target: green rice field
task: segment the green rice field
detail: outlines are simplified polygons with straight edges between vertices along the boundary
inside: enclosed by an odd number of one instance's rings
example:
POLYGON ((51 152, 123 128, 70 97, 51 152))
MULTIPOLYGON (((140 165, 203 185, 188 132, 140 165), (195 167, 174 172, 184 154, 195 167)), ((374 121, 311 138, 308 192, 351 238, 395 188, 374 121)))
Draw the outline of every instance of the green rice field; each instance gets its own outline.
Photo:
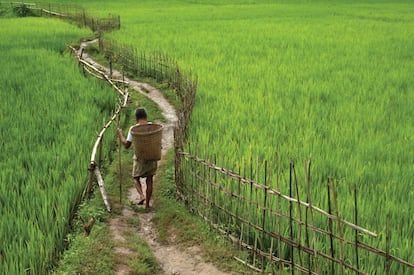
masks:
POLYGON ((63 250, 65 237, 68 231, 69 220, 87 184, 89 158, 96 135, 96 131, 100 129, 113 110, 116 95, 110 88, 97 81, 84 78, 73 57, 62 53, 67 50, 65 43, 76 42, 80 37, 90 35, 90 33, 60 21, 44 19, 0 19, 0 58, 1 62, 0 75, 0 202, 0 274, 43 274, 52 267, 56 258, 63 250))
MULTIPOLYGON (((344 0, 322 1, 209 0, 141 1, 93 1, 77 1, 89 11, 101 16, 113 13, 121 16, 121 30, 110 33, 107 37, 148 52, 160 51, 176 59, 181 67, 198 75, 198 93, 191 126, 190 141, 207 150, 209 155, 224 158, 230 169, 242 166, 243 161, 256 158, 272 160, 277 155, 281 164, 283 190, 287 190, 288 168, 291 159, 300 164, 307 159, 312 159, 312 203, 326 208, 325 188, 328 177, 335 177, 338 193, 338 200, 341 217, 353 221, 353 186, 358 188, 359 224, 380 236, 371 244, 384 248, 386 214, 390 215, 391 242, 392 254, 414 263, 414 223, 411 210, 414 206, 414 192, 411 187, 414 177, 414 3, 410 1, 362 1, 344 0)), ((1 19, 1 113, 0 212, 4 221, 0 226, 1 257, 13 257, 15 263, 7 266, 0 259, 0 269, 13 267, 10 272, 23 270, 28 267, 38 270, 47 268, 53 254, 63 246, 64 228, 52 233, 49 216, 57 216, 56 221, 63 225, 84 184, 89 151, 97 128, 114 95, 93 81, 84 80, 73 61, 59 54, 65 43, 90 34, 67 23, 44 19, 1 19), (28 254, 24 261, 19 261, 20 253, 28 254), (55 157, 53 162, 38 161, 55 157), (40 254, 45 261, 39 261, 35 254, 40 254), (64 138, 64 147, 59 143, 64 138), (31 156, 25 160, 20 156, 31 156)), ((394 270, 399 274, 410 271, 394 270)))
MULTIPOLYGON (((138 6, 126 1, 123 6, 108 2, 108 7, 122 17, 122 30, 109 34, 111 38, 150 51, 160 50, 176 58, 183 67, 198 74, 199 80, 197 100, 191 127, 191 140, 219 159, 224 158, 230 169, 241 166, 242 161, 256 158, 272 160, 278 154, 284 175, 282 189, 287 190, 288 168, 291 158, 299 164, 308 159, 312 160, 313 203, 326 207, 326 184, 328 177, 335 177, 338 193, 340 214, 347 219, 353 221, 353 186, 358 188, 359 224, 379 234, 380 238, 372 241, 384 249, 385 219, 390 214, 391 244, 395 254, 404 259, 413 261, 414 255, 411 246, 414 236, 412 214, 414 194, 411 187, 414 176, 414 77, 414 3, 407 1, 247 1, 181 1, 167 2, 142 1, 138 6)), ((89 2, 90 9, 98 9, 93 2, 89 2)))

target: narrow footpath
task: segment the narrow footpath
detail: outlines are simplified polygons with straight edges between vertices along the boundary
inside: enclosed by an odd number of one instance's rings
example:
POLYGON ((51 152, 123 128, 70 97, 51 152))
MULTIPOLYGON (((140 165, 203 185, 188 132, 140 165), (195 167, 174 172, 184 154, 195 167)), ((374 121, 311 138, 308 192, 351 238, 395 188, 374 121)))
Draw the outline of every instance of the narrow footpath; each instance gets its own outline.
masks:
MULTIPOLYGON (((227 274, 220 271, 213 265, 204 261, 200 254, 200 249, 195 246, 188 248, 184 248, 174 245, 163 245, 157 241, 156 230, 152 220, 157 209, 153 207, 152 211, 145 213, 136 213, 132 208, 124 204, 120 215, 113 214, 109 221, 110 231, 115 244, 114 251, 120 258, 128 256, 133 256, 135 252, 128 248, 125 244, 128 234, 136 233, 147 242, 153 254, 159 262, 165 274, 178 274, 182 275, 205 274, 227 274), (139 219, 140 223, 140 227, 134 226, 126 221, 133 219, 139 219)), ((166 152, 174 146, 174 140, 173 131, 177 121, 177 116, 174 107, 168 102, 160 91, 148 84, 135 81, 125 77, 125 81, 129 82, 130 92, 137 92, 147 97, 158 104, 166 121, 164 124, 164 129, 162 143, 162 153, 163 159, 159 162, 163 162, 166 152)), ((125 181, 128 186, 128 200, 132 202, 138 202, 138 194, 130 179, 125 181)), ((84 52, 82 58, 87 62, 109 75, 109 69, 96 62, 84 52)), ((124 264, 119 264, 114 272, 117 274, 130 274, 134 272, 131 267, 124 264)), ((78 54, 89 44, 97 42, 97 40, 82 42, 78 54)), ((112 70, 112 78, 122 79, 122 74, 118 71, 112 70)), ((145 184, 143 184, 143 190, 145 194, 145 184)), ((158 179, 155 176, 155 186, 158 179)))

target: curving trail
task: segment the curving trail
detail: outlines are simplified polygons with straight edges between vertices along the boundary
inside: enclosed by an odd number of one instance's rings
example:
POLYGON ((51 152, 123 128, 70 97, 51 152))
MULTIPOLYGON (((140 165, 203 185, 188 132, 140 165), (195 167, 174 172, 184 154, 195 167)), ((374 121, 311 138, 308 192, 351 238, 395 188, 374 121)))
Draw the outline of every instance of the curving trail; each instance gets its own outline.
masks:
MULTIPOLYGON (((185 249, 175 245, 162 245, 157 240, 156 233, 156 229, 152 221, 156 207, 153 211, 146 213, 135 213, 132 208, 124 204, 120 215, 113 214, 109 221, 110 231, 115 244, 114 251, 120 259, 133 256, 135 252, 128 248, 126 244, 127 240, 126 236, 131 233, 137 233, 146 241, 166 274, 179 274, 183 275, 208 274, 227 274, 220 271, 210 263, 205 262, 201 256, 199 248, 195 246, 185 249), (133 226, 127 222, 130 218, 139 219, 140 223, 139 228, 133 226)), ((174 107, 168 102, 160 91, 148 84, 132 80, 125 77, 125 81, 129 82, 129 87, 135 91, 149 98, 158 104, 167 122, 163 123, 164 129, 162 143, 162 148, 163 163, 166 152, 174 146, 174 140, 173 131, 178 119, 174 107)), ((123 181, 130 186, 128 189, 128 199, 133 202, 138 202, 138 194, 132 183, 132 179, 123 181)), ((109 68, 104 67, 91 58, 83 52, 82 56, 85 61, 109 75, 109 68)), ((115 274, 129 274, 134 271, 127 264, 123 263, 118 265, 115 274)), ((95 40, 82 42, 78 54, 79 55, 88 44, 97 42, 95 40)), ((122 74, 118 71, 112 70, 112 78, 122 79, 122 74)), ((145 183, 143 187, 145 194, 145 183)), ((154 180, 157 181, 157 176, 154 180)))

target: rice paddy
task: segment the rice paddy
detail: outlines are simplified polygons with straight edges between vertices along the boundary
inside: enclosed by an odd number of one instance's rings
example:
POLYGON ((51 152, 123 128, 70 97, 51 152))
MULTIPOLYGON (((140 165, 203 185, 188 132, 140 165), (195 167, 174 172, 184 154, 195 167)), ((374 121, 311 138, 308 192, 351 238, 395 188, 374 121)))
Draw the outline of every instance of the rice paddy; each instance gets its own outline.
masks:
MULTIPOLYGON (((99 14, 115 13, 121 15, 121 30, 107 35, 112 39, 148 51, 162 51, 179 61, 182 67, 197 74, 199 81, 197 99, 191 126, 191 141, 208 150, 208 155, 224 157, 229 165, 237 167, 250 158, 271 159, 278 155, 283 171, 287 171, 290 159, 300 162, 312 159, 313 204, 323 204, 326 198, 318 188, 324 188, 328 176, 336 179, 341 215, 348 220, 352 217, 352 188, 358 186, 359 221, 362 226, 379 233, 383 242, 386 214, 390 215, 393 253, 409 262, 414 259, 411 247, 414 236, 410 210, 413 206, 414 193, 411 187, 414 176, 414 109, 412 105, 414 101, 414 4, 409 1, 237 1, 125 1, 90 1, 82 4, 89 10, 99 14)), ((109 92, 78 93, 91 85, 102 91, 98 84, 85 83, 72 62, 58 56, 63 47, 60 41, 71 41, 87 33, 61 22, 25 19, 2 20, 2 43, 0 47, 4 74, 0 75, 2 96, 1 123, 2 130, 1 181, 2 220, 12 220, 18 216, 40 230, 25 230, 24 222, 14 228, 1 224, 2 236, 16 236, 10 239, 18 251, 30 251, 29 255, 49 255, 45 248, 64 238, 63 231, 42 236, 48 226, 46 217, 55 215, 64 222, 74 202, 66 197, 73 193, 69 186, 83 183, 78 171, 84 171, 89 146, 85 146, 84 159, 73 162, 70 154, 75 146, 92 143, 93 130, 80 142, 78 133, 93 121, 102 121, 101 111, 111 109, 109 92), (49 124, 51 129, 72 130, 77 140, 65 139, 66 149, 59 148, 59 154, 66 154, 66 161, 54 161, 58 167, 66 167, 64 177, 57 172, 42 173, 51 169, 50 165, 36 160, 47 153, 57 156, 57 142, 63 137, 55 137, 56 132, 34 131, 28 129, 40 129, 49 124), (82 102, 81 95, 91 102, 105 105, 103 109, 82 108, 59 97, 82 102), (53 107, 64 105, 65 114, 43 106, 38 98, 54 99, 53 107), (10 184, 17 196, 30 193, 30 197, 39 200, 15 202, 10 194, 10 184), (28 138, 37 144, 46 137, 45 144, 36 150, 32 145, 22 146, 28 138), (48 192, 56 194, 50 186, 67 190, 59 193, 63 199, 51 199, 48 192), (33 123, 33 113, 51 115, 37 124, 33 123), (42 209, 45 220, 37 221, 31 212, 42 209), (51 200, 50 207, 41 207, 41 194, 51 200), (40 252, 34 249, 33 239, 45 244, 40 252), (44 178, 32 180, 27 168, 44 178), (16 155, 28 155, 33 158, 22 162, 16 155), (79 124, 66 126, 68 116, 79 124), (27 21, 27 29, 12 28, 27 21), (68 87, 68 80, 61 75, 77 79, 68 87), (45 66, 40 60, 51 59, 47 64, 61 64, 45 66), (20 127, 13 127, 15 121, 22 121, 20 127), (33 79, 34 72, 43 72, 33 79), (23 177, 20 181, 14 173, 23 177), (20 81, 28 77, 30 81, 20 81)), ((29 257, 24 262, 17 261, 20 254, 2 244, 2 258, 15 256, 12 272, 29 267, 39 271, 49 265, 50 257, 43 263, 29 257)), ((287 182, 287 172, 281 182, 287 182)), ((6 261, 0 261, 0 271, 6 261)))

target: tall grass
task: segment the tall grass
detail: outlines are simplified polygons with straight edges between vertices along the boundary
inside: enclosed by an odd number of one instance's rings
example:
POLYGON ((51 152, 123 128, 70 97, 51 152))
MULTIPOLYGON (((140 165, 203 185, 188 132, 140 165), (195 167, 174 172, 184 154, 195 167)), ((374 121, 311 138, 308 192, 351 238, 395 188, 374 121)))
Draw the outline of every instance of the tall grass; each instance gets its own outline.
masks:
POLYGON ((1 19, 0 43, 0 92, 2 100, 0 102, 0 202, 0 274, 41 274, 46 272, 64 247, 64 239, 68 229, 70 217, 87 183, 87 170, 89 157, 96 133, 114 108, 115 94, 111 89, 97 81, 84 79, 72 57, 62 54, 65 50, 65 43, 74 41, 90 33, 56 20, 25 18, 27 19, 1 19))

